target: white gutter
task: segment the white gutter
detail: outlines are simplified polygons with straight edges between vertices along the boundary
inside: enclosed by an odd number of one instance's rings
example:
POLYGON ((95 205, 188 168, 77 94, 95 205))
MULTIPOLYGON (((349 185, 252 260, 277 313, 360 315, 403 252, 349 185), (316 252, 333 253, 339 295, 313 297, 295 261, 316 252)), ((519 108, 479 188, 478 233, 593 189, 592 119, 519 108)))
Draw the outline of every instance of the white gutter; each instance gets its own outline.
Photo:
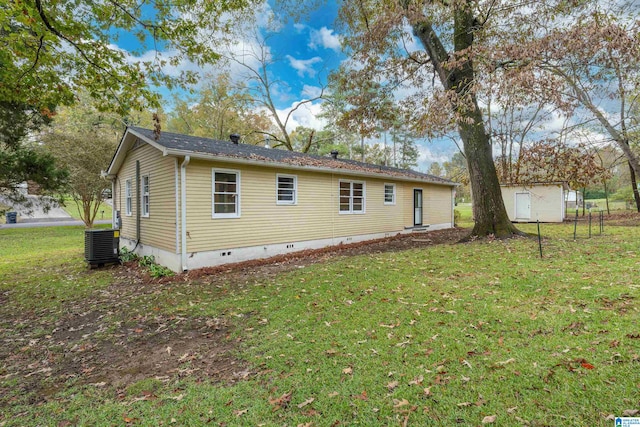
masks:
POLYGON ((456 191, 455 187, 451 189, 451 222, 452 226, 455 226, 455 199, 456 191))
POLYGON ((184 150, 163 149, 163 156, 184 156, 199 159, 225 163, 242 164, 274 168, 283 168, 297 170, 311 171, 325 173, 349 175, 367 177, 377 177, 387 179, 396 179, 400 181, 416 182, 453 187, 461 185, 457 183, 447 183, 403 176, 380 172, 380 173, 350 169, 333 168, 291 164, 289 163, 247 159, 235 157, 226 157, 189 152, 188 156, 184 150))
POLYGON ((180 179, 181 189, 180 193, 181 199, 181 256, 182 270, 185 271, 188 269, 187 264, 187 232, 186 227, 187 223, 186 212, 186 168, 192 158, 188 155, 186 155, 180 167, 180 179))

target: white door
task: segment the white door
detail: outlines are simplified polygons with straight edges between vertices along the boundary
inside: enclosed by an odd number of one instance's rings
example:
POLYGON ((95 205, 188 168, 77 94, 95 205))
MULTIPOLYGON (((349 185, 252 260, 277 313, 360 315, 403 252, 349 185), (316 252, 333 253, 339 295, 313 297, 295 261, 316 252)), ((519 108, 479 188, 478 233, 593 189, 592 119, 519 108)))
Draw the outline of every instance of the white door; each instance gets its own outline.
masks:
POLYGON ((516 219, 530 219, 531 215, 531 193, 516 193, 515 203, 515 207, 516 219))

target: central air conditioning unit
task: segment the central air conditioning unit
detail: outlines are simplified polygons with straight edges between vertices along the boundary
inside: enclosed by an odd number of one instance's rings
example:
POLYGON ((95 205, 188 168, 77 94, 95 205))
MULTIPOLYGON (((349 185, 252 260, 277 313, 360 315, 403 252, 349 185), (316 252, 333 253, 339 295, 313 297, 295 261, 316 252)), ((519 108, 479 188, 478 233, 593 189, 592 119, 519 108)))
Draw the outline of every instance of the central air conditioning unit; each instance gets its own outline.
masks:
POLYGON ((85 259, 89 264, 91 268, 102 266, 106 264, 119 263, 119 235, 120 231, 117 229, 89 229, 85 231, 85 259))

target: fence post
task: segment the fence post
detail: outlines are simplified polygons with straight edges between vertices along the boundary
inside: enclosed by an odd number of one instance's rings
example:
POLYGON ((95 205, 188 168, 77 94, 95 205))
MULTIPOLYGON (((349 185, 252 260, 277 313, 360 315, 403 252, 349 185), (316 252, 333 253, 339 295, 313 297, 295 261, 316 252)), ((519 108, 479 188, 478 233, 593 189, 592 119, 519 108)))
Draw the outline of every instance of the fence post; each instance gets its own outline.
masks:
POLYGON ((579 211, 577 207, 576 209, 576 213, 574 221, 574 240, 576 240, 577 227, 578 217, 578 213, 579 211))
POLYGON ((592 236, 591 225, 592 227, 592 213, 590 208, 588 217, 589 229, 589 238, 593 237, 592 236))
POLYGON ((540 224, 539 219, 538 218, 537 221, 537 225, 538 237, 539 249, 540 257, 542 260, 543 256, 542 247, 541 241, 540 224))

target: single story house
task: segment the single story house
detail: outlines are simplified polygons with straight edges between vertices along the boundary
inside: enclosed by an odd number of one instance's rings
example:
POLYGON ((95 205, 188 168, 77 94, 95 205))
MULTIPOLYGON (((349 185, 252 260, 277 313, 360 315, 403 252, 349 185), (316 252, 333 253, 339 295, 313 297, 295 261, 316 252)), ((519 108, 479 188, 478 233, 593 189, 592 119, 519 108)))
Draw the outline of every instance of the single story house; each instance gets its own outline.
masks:
POLYGON ((562 182, 550 182, 548 183, 541 183, 501 185, 502 196, 509 219, 513 222, 534 222, 539 220, 541 222, 564 222, 566 211, 565 193, 569 191, 567 184, 562 182))
POLYGON ((160 133, 137 127, 128 127, 104 176, 113 181, 114 227, 120 228, 120 244, 140 255, 153 255, 158 263, 177 272, 234 262, 268 257, 285 253, 390 236, 403 232, 452 228, 455 182, 414 171, 375 165, 339 158, 336 152, 324 157, 239 143, 237 138, 230 142, 165 132, 160 133))

